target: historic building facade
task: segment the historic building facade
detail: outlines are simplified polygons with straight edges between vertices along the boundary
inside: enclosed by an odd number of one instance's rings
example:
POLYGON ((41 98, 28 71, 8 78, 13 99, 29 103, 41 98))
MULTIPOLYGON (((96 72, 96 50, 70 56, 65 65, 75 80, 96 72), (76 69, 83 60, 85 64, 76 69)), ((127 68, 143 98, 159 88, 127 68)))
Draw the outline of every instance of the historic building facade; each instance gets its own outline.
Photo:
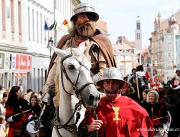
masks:
POLYGON ((1 10, 0 19, 0 68, 0 84, 7 88, 11 87, 14 85, 22 85, 25 91, 30 88, 37 92, 41 90, 45 81, 46 77, 47 70, 52 52, 52 51, 48 49, 48 44, 56 45, 58 40, 65 34, 67 33, 67 29, 60 26, 65 19, 69 19, 73 13, 73 6, 81 2, 78 0, 44 0, 40 1, 32 0, 1 0, 0 3, 1 10), (56 27, 51 25, 56 23, 56 27), (50 27, 54 28, 49 29, 50 27))
POLYGON ((180 48, 179 50, 180 44, 180 28, 179 30, 180 22, 180 11, 178 11, 175 13, 167 19, 162 19, 160 13, 158 15, 154 22, 154 31, 150 34, 152 34, 151 44, 152 50, 151 48, 152 54, 152 62, 156 68, 159 76, 161 76, 161 75, 165 78, 162 80, 167 81, 167 79, 175 75, 175 73, 174 73, 177 68, 180 68, 180 62, 179 58, 180 54, 180 48))

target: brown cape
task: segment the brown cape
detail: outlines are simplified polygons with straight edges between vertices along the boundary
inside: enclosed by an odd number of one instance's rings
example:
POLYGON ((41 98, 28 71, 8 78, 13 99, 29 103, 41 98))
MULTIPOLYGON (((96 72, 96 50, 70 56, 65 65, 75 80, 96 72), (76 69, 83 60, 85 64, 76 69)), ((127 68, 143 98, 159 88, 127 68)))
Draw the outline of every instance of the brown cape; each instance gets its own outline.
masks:
MULTIPOLYGON (((104 55, 108 67, 112 67, 110 66, 116 67, 115 59, 114 59, 112 46, 110 42, 107 37, 106 38, 103 34, 100 34, 96 35, 90 38, 97 43, 100 48, 100 49, 104 55)), ((69 34, 65 35, 64 35, 58 43, 57 46, 57 48, 61 49, 63 47, 67 40, 69 40, 71 37, 71 35, 69 34)), ((54 63, 55 58, 56 60, 57 55, 55 52, 52 57, 49 65, 48 72, 49 72, 52 67, 54 63)))

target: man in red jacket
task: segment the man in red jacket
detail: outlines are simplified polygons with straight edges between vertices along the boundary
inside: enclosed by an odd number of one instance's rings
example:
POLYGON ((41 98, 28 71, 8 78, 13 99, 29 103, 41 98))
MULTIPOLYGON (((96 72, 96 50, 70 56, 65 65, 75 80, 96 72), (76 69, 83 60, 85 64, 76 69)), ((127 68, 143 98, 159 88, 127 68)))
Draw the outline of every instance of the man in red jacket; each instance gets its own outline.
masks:
POLYGON ((106 96, 101 98, 100 102, 97 107, 95 111, 97 115, 97 119, 95 119, 93 114, 91 114, 87 117, 79 128, 79 136, 85 137, 95 133, 98 131, 98 137, 149 137, 153 137, 154 132, 153 131, 153 127, 150 119, 148 114, 144 108, 143 108, 137 103, 133 100, 125 96, 121 96, 120 91, 120 90, 125 83, 123 79, 122 75, 118 69, 114 67, 110 67, 105 70, 102 76, 102 79, 97 82, 98 86, 104 89, 104 94, 105 92, 106 96))

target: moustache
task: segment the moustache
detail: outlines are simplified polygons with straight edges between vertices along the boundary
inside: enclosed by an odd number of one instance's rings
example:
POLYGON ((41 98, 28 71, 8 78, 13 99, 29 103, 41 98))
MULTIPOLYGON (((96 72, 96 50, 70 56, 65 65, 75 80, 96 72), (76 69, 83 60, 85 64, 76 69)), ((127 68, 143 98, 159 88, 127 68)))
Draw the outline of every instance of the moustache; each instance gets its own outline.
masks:
POLYGON ((89 21, 85 21, 85 22, 79 25, 79 28, 81 28, 85 26, 91 26, 91 25, 89 21))

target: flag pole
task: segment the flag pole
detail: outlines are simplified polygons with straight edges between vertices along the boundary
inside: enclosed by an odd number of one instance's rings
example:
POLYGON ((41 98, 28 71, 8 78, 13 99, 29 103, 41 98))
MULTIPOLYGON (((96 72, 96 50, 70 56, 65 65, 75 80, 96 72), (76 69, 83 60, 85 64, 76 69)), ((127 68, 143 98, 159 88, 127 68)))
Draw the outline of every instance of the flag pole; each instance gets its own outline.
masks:
MULTIPOLYGON (((54 47, 56 47, 57 39, 57 31, 55 27, 54 32, 54 47)), ((56 6, 55 1, 57 0, 53 0, 53 8, 54 12, 53 10, 54 14, 54 23, 55 21, 55 4, 56 6)))
POLYGON ((140 95, 139 86, 138 82, 139 84, 138 79, 137 72, 136 74, 136 83, 137 89, 138 97, 140 100, 140 95))

